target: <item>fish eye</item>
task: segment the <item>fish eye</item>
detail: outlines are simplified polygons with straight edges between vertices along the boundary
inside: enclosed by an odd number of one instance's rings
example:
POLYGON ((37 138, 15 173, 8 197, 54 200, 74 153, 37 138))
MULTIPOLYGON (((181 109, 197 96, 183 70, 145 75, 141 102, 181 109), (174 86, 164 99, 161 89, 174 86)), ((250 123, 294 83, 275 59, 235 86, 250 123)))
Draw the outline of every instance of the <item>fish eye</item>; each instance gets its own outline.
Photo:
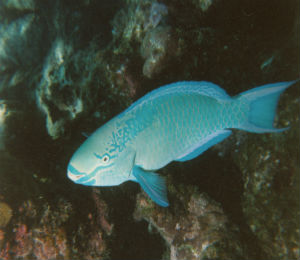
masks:
POLYGON ((105 164, 109 163, 110 159, 110 156, 107 154, 102 155, 104 156, 97 155, 99 154, 94 153, 95 157, 101 160, 102 163, 105 164))
POLYGON ((104 163, 108 163, 110 158, 109 157, 108 155, 104 155, 102 159, 102 160, 104 163))

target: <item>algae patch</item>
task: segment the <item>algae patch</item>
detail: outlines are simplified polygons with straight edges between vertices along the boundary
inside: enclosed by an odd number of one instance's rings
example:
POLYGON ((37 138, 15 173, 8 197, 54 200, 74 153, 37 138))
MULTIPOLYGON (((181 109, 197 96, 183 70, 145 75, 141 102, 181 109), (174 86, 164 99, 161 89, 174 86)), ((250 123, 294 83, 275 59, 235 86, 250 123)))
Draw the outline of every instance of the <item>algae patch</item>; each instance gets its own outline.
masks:
POLYGON ((6 226, 9 222, 12 216, 12 210, 6 203, 2 202, 0 202, 0 228, 2 228, 6 226))

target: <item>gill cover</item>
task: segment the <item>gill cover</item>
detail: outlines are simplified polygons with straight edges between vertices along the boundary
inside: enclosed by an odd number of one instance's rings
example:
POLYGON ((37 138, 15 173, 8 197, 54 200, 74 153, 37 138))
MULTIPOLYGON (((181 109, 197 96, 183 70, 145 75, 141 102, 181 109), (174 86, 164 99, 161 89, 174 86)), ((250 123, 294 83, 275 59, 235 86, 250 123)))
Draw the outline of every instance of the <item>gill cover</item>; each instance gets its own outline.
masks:
POLYGON ((135 152, 128 143, 122 145, 122 150, 118 144, 116 138, 118 129, 115 120, 111 120, 88 137, 73 155, 69 163, 68 170, 68 177, 73 181, 78 184, 96 186, 111 186, 118 185, 123 182, 131 179, 131 173, 134 161, 135 152))

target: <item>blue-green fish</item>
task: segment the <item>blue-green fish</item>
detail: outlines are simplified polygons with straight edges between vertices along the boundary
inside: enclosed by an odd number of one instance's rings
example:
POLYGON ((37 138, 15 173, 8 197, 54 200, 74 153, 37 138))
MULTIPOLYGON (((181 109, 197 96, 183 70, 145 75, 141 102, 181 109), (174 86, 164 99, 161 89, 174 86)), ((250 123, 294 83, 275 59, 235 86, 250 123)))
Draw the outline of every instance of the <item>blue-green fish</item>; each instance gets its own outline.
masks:
POLYGON ((109 186, 118 185, 129 180, 138 182, 151 199, 161 206, 168 206, 167 192, 164 179, 154 172, 172 161, 185 161, 193 159, 212 146, 222 141, 232 133, 230 129, 234 128, 256 133, 279 133, 287 128, 275 129, 273 125, 277 103, 280 95, 284 90, 295 82, 282 82, 264 85, 244 92, 234 97, 230 97, 221 87, 209 82, 203 82, 188 81, 170 84, 159 88, 147 94, 138 100, 123 112, 115 117, 95 131, 78 149, 72 157, 68 166, 68 177, 75 183, 92 186, 109 186))

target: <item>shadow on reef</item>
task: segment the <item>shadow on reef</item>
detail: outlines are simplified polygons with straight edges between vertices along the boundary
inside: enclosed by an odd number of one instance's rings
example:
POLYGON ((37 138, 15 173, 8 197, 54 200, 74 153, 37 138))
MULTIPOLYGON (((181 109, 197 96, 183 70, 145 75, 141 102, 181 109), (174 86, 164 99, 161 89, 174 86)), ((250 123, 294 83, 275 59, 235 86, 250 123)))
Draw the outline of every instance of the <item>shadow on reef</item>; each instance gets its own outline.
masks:
POLYGON ((137 222, 132 216, 135 208, 136 195, 140 188, 136 183, 128 182, 118 187, 112 188, 101 188, 101 197, 109 204, 110 210, 109 218, 114 224, 114 233, 111 238, 109 243, 110 251, 110 259, 160 259, 166 248, 163 238, 159 234, 156 230, 150 231, 150 225, 148 222, 144 221, 137 222))

